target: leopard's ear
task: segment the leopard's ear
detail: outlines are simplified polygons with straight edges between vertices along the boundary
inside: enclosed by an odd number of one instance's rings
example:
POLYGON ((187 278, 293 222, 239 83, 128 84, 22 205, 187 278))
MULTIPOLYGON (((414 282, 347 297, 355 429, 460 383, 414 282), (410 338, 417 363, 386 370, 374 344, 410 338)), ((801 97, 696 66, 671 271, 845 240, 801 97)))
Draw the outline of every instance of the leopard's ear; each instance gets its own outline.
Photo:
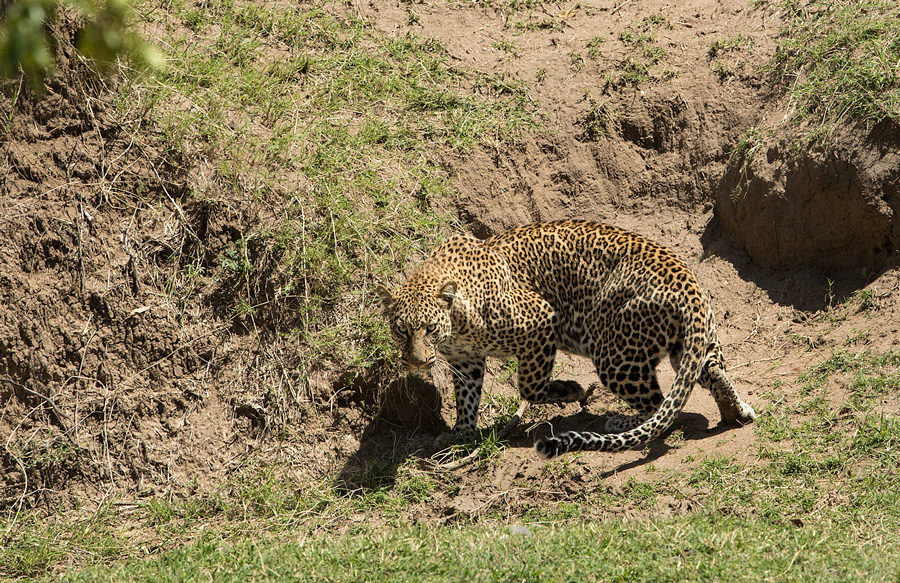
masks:
POLYGON ((381 299, 383 308, 388 309, 392 307, 395 301, 395 299, 389 290, 382 285, 379 284, 376 288, 376 292, 381 299))
POLYGON ((448 307, 451 307, 457 295, 457 285, 455 281, 451 281, 444 284, 437 296, 438 297, 446 302, 448 307))

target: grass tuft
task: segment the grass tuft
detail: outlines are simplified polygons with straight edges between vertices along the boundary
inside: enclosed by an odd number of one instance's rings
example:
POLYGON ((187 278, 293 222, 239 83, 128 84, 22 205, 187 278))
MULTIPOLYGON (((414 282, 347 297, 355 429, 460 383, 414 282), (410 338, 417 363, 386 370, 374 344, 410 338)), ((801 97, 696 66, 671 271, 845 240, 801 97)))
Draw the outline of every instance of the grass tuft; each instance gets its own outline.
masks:
POLYGON ((776 82, 785 87, 797 109, 797 119, 809 121, 825 129, 847 118, 864 123, 875 123, 887 120, 900 122, 900 8, 896 2, 885 0, 849 0, 800 2, 795 0, 786 0, 780 4, 787 15, 772 68, 776 82))

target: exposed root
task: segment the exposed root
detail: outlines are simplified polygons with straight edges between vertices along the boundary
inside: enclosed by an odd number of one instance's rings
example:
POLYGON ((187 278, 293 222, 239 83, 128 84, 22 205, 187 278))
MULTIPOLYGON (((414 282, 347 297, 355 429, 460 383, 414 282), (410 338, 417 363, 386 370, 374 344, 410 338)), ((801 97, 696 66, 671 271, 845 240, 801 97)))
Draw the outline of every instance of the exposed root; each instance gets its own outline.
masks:
POLYGON ((0 381, 6 382, 31 395, 44 400, 50 408, 58 425, 62 428, 63 432, 73 445, 77 445, 72 438, 70 434, 70 429, 65 421, 70 417, 60 411, 55 402, 51 397, 30 389, 23 385, 9 378, 1 377, 0 381))

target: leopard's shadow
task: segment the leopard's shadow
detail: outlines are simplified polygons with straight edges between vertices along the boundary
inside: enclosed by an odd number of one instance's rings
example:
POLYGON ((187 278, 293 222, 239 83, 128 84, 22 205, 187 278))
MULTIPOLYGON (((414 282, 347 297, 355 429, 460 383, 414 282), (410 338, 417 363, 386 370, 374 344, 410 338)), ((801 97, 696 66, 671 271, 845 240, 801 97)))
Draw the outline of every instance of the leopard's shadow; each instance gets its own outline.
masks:
POLYGON ((396 479, 397 469, 410 459, 428 457, 431 453, 431 445, 437 436, 450 430, 441 413, 442 398, 439 389, 429 381, 411 375, 394 381, 382 388, 375 386, 362 389, 368 396, 366 404, 368 423, 359 436, 359 445, 357 451, 349 455, 335 480, 337 487, 347 492, 361 492, 391 487, 396 479))
MULTIPOLYGON (((704 415, 698 413, 682 412, 670 428, 659 437, 648 444, 637 449, 645 450, 647 454, 640 458, 623 464, 601 474, 603 478, 609 477, 619 472, 651 463, 675 449, 664 440, 676 431, 681 431, 685 440, 697 440, 706 439, 733 429, 734 428, 722 423, 712 426, 704 415)), ((584 410, 570 415, 558 415, 541 424, 528 434, 522 431, 517 432, 509 441, 511 447, 532 448, 535 441, 567 431, 589 431, 603 433, 606 422, 612 415, 607 414, 599 415, 584 410)))
MULTIPOLYGON (((442 396, 440 391, 432 382, 412 376, 394 381, 380 390, 373 386, 360 388, 360 393, 366 395, 364 403, 369 421, 359 436, 359 445, 357 451, 349 455, 335 480, 337 487, 346 492, 366 493, 366 491, 392 487, 399 467, 411 459, 427 459, 434 453, 432 444, 437 436, 449 431, 450 427, 441 415, 442 396)), ((577 413, 557 415, 529 430, 520 424, 506 440, 508 447, 531 450, 536 440, 566 431, 588 431, 603 432, 610 414, 596 414, 583 409, 577 413)), ((732 428, 722 424, 710 427, 708 419, 702 414, 686 412, 680 415, 670 429, 642 449, 646 449, 646 455, 604 473, 605 477, 627 469, 648 464, 668 453, 673 448, 665 443, 665 438, 675 431, 682 430, 684 440, 706 439, 732 428)))

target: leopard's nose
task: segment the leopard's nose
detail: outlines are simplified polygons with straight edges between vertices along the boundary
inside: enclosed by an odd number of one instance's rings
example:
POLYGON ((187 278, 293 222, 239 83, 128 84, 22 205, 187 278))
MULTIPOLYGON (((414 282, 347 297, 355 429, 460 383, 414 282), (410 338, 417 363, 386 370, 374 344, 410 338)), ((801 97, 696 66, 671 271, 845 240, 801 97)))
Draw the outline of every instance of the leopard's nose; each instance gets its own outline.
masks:
POLYGON ((432 364, 432 360, 428 358, 423 358, 410 355, 405 360, 403 363, 408 370, 418 372, 423 372, 429 370, 432 364))
POLYGON ((426 362, 418 363, 406 362, 406 368, 407 372, 425 373, 431 370, 431 365, 426 362))
POLYGON ((427 360, 421 360, 413 358, 409 358, 406 363, 407 367, 413 369, 420 369, 429 368, 429 364, 427 360))

